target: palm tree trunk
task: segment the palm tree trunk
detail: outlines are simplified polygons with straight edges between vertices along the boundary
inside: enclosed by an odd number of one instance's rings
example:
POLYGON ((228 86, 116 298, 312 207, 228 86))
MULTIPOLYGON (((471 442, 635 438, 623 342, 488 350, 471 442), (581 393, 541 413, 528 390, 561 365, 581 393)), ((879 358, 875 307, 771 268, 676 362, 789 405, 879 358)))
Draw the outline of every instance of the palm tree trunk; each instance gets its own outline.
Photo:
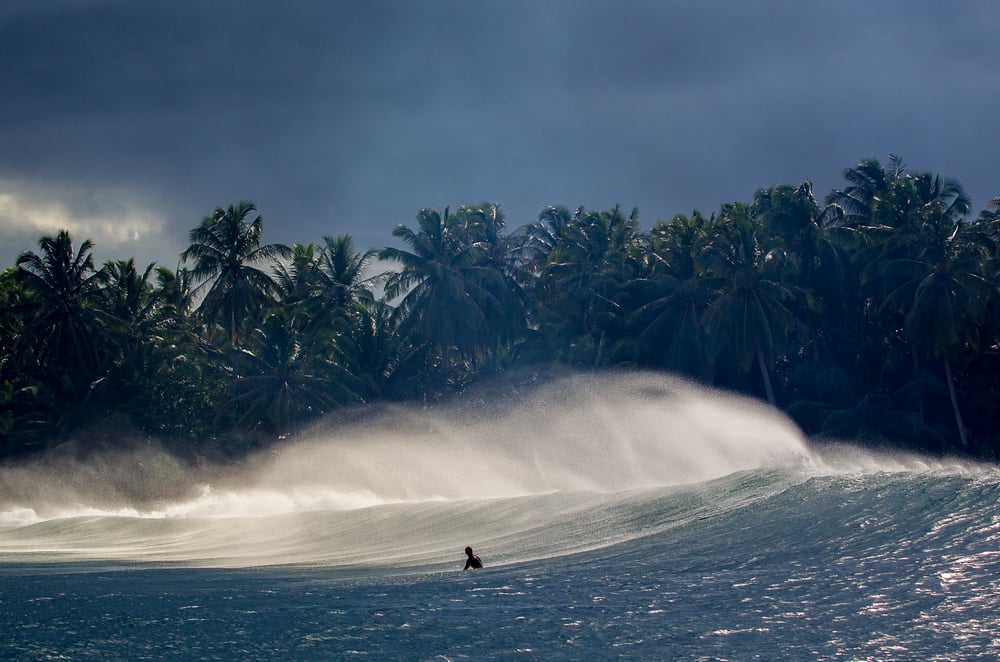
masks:
MULTIPOLYGON (((916 391, 916 396, 919 420, 921 427, 923 427, 925 419, 924 401, 921 393, 921 389, 917 388, 916 391)), ((914 381, 918 380, 920 376, 920 370, 919 359, 915 348, 913 348, 911 352, 913 367, 913 375, 914 381)))
POLYGON ((440 371, 440 386, 442 395, 448 393, 449 380, 450 374, 450 361, 451 349, 449 345, 443 345, 442 347, 440 371))
POLYGON ((234 429, 239 419, 239 414, 237 400, 237 384, 239 380, 237 360, 234 351, 230 360, 231 371, 229 385, 229 400, 228 405, 230 412, 230 423, 234 429))
POLYGON ((949 359, 945 355, 944 364, 949 391, 955 419, 958 429, 963 450, 968 450, 968 438, 959 407, 956 390, 955 388, 949 359))
POLYGON ((597 349, 594 360, 593 364, 593 368, 600 368, 602 364, 603 358, 603 354, 605 339, 605 331, 602 330, 600 337, 597 344, 597 349))
POLYGON ((758 341, 755 345, 755 352, 758 364, 763 380, 768 401, 771 406, 776 406, 772 385, 766 363, 762 350, 758 341))

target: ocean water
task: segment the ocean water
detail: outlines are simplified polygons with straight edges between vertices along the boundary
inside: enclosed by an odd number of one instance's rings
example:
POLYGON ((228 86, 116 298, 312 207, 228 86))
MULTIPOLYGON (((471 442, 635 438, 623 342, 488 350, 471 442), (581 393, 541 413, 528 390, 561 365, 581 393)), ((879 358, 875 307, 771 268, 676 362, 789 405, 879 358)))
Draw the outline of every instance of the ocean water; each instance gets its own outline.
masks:
POLYGON ((932 660, 1000 658, 1000 507, 1000 472, 995 467, 807 441, 788 420, 756 403, 648 373, 561 380, 501 407, 484 400, 443 413, 401 409, 348 426, 322 428, 236 467, 189 468, 150 447, 0 470, 0 657, 7 659, 323 659, 422 660, 558 659, 745 660, 759 659, 932 660), (465 545, 472 545, 487 565, 480 571, 462 572, 465 545))

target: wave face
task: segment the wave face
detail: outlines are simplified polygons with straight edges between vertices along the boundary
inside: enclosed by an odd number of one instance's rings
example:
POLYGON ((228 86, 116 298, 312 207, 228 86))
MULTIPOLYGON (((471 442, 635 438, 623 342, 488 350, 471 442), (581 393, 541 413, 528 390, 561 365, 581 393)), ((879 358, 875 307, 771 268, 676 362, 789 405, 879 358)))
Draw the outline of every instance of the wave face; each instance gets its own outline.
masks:
MULTIPOLYGON (((54 461, 0 472, 0 562, 122 561, 221 567, 287 564, 364 567, 401 572, 432 571, 453 565, 455 550, 472 543, 495 563, 509 564, 595 550, 671 531, 680 533, 706 521, 731 521, 738 530, 720 532, 720 546, 749 525, 761 535, 793 534, 774 527, 795 520, 795 536, 811 529, 820 540, 831 521, 842 522, 844 503, 859 503, 850 534, 860 536, 854 554, 865 555, 887 507, 896 519, 920 493, 943 490, 949 498, 923 505, 920 518, 892 523, 904 540, 923 541, 933 527, 950 529, 980 513, 993 511, 996 474, 990 469, 826 446, 823 455, 809 448, 793 423, 756 402, 705 390, 662 375, 628 373, 558 380, 500 409, 476 400, 444 413, 395 408, 374 419, 332 430, 316 429, 304 439, 252 458, 239 467, 190 470, 150 448, 102 457, 88 464, 54 461), (763 509, 778 519, 756 522, 763 509)), ((978 531, 993 531, 980 521, 978 531)))
POLYGON ((810 446, 789 421, 758 404, 646 373, 557 380, 507 407, 476 399, 447 413, 399 409, 348 427, 315 430, 305 438, 232 467, 192 471, 150 448, 102 456, 87 464, 65 460, 0 471, 0 604, 13 651, 28 660, 62 654, 99 658, 127 658, 157 642, 174 642, 149 654, 179 657, 340 659, 363 654, 383 659, 507 659, 519 655, 589 659, 606 658, 609 649, 635 659, 994 659, 1000 654, 1000 507, 1000 473, 993 467, 832 445, 810 446), (471 544, 486 562, 486 570, 460 574, 464 546, 471 544))

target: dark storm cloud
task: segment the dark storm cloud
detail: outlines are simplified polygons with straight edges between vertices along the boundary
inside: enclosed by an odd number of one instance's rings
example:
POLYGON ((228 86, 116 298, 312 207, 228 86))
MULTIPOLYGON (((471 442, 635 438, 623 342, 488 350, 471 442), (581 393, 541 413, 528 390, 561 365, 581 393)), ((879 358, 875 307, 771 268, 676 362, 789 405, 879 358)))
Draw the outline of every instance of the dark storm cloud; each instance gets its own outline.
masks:
POLYGON ((171 263, 184 245, 187 231, 214 207, 246 197, 256 201, 265 217, 268 241, 317 242, 323 234, 351 233, 361 247, 386 245, 395 224, 410 222, 419 207, 493 200, 502 203, 512 227, 531 221, 546 204, 641 207, 644 222, 751 196, 756 187, 814 179, 818 196, 840 184, 839 172, 862 158, 898 152, 914 167, 959 178, 980 208, 1000 190, 991 162, 997 147, 992 117, 1000 92, 991 45, 1000 11, 987 1, 946 7, 924 2, 588 2, 577 0, 506 2, 139 2, 111 0, 44 1, 6 4, 0 12, 0 233, 6 265, 54 223, 67 219, 110 249, 102 258, 136 255, 171 263))

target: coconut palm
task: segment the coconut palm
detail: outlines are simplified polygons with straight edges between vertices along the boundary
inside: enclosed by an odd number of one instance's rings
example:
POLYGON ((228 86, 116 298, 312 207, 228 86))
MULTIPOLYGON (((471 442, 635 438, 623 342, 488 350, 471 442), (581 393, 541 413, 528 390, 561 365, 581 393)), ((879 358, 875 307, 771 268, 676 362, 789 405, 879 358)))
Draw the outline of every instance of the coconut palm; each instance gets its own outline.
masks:
POLYGON ((374 248, 362 253, 355 252, 353 238, 348 235, 339 235, 334 237, 324 236, 325 245, 319 260, 319 284, 322 300, 326 306, 339 311, 346 311, 357 304, 371 304, 374 300, 373 292, 382 275, 370 275, 369 270, 378 252, 374 248))
POLYGON ((219 323, 225 332, 228 343, 234 347, 238 345, 248 321, 253 319, 276 292, 276 282, 271 275, 259 267, 263 265, 272 266, 277 259, 290 257, 292 250, 281 244, 261 245, 263 221, 260 215, 250 220, 256 208, 250 201, 241 201, 226 208, 218 207, 189 233, 191 244, 181 255, 183 262, 192 262, 191 275, 197 284, 195 292, 206 290, 198 310, 209 324, 219 323))
MULTIPOLYGON (((549 206, 541 211, 537 222, 530 224, 523 229, 522 249, 526 261, 536 273, 545 265, 548 256, 555 247, 572 221, 574 215, 565 206, 549 206)), ((576 213, 583 212, 581 207, 576 213)))
POLYGON ((365 401, 398 400, 418 397, 424 392, 423 383, 425 377, 423 370, 432 347, 430 342, 413 343, 411 338, 401 332, 402 315, 385 301, 380 299, 370 305, 359 308, 356 320, 347 333, 338 337, 335 345, 337 360, 353 378, 352 383, 356 391, 365 401))
POLYGON ((335 237, 324 236, 325 245, 317 251, 313 244, 292 246, 292 258, 289 265, 277 265, 276 270, 282 305, 295 311, 294 316, 303 330, 312 333, 340 333, 349 325, 358 305, 368 305, 374 301, 374 290, 382 276, 368 273, 377 252, 373 249, 361 254, 355 252, 352 238, 348 234, 335 237))
POLYGON ((811 181, 797 186, 777 185, 757 192, 753 205, 753 213, 759 216, 767 234, 781 241, 790 257, 796 262, 797 282, 810 291, 830 284, 828 280, 842 269, 842 256, 828 234, 832 224, 842 219, 819 206, 813 194, 811 181))
POLYGON ((826 202, 843 210, 843 224, 849 227, 861 226, 870 224, 873 216, 873 211, 893 182, 903 177, 907 171, 905 165, 899 156, 890 154, 885 168, 877 159, 866 159, 859 162, 855 167, 845 169, 843 174, 850 184, 843 189, 836 189, 828 195, 826 202))
POLYGON ((456 214, 472 241, 481 246, 481 260, 468 272, 477 292, 483 293, 478 297, 486 320, 476 344, 485 352, 490 369, 497 369, 500 356, 510 345, 525 335, 527 323, 527 297, 525 289, 531 278, 530 264, 525 251, 524 235, 506 235, 503 231, 505 224, 504 214, 496 203, 482 203, 471 206, 462 206, 456 214))
POLYGON ((454 218, 447 207, 443 215, 432 209, 422 209, 417 216, 418 230, 401 225, 392 232, 407 248, 386 247, 379 252, 380 259, 399 263, 401 268, 387 277, 384 296, 390 301, 402 296, 398 309, 404 317, 402 332, 416 334, 419 342, 430 342, 441 351, 442 360, 439 367, 443 379, 447 380, 453 356, 473 357, 479 340, 485 333, 487 318, 484 311, 491 296, 473 276, 473 270, 483 263, 484 245, 471 240, 460 219, 454 218))
POLYGON ((696 211, 691 217, 677 215, 669 223, 661 221, 655 224, 648 236, 647 263, 644 277, 636 280, 636 285, 641 291, 639 305, 628 321, 634 330, 643 363, 679 371, 704 379, 708 379, 708 358, 705 343, 704 314, 711 300, 711 291, 696 269, 696 261, 706 237, 709 221, 696 211))
POLYGON ((191 272, 178 266, 173 272, 167 267, 159 266, 155 268, 156 278, 156 286, 159 300, 164 307, 165 316, 175 321, 189 316, 194 307, 194 297, 191 272))
POLYGON ((567 360, 591 367, 603 365, 610 361, 608 352, 626 336, 626 321, 631 311, 627 289, 630 282, 638 273, 639 265, 637 254, 642 246, 638 228, 638 210, 634 209, 627 217, 618 205, 610 210, 598 212, 579 208, 565 224, 560 222, 557 237, 540 272, 535 295, 539 306, 537 313, 543 332, 565 351, 567 360))
POLYGON ((995 242, 1000 240, 1000 197, 996 197, 991 200, 986 209, 981 212, 979 216, 979 222, 985 229, 987 233, 995 242))
POLYGON ((0 275, 0 379, 14 376, 8 372, 17 361, 15 346, 22 334, 24 323, 23 315, 19 313, 23 307, 25 294, 23 283, 18 279, 17 269, 6 269, 0 275))
POLYGON ((751 215, 747 204, 725 205, 700 257, 707 282, 715 293, 705 315, 705 322, 709 331, 710 353, 715 362, 726 356, 742 371, 748 371, 755 359, 759 369, 769 403, 776 404, 768 366, 785 351, 789 334, 797 325, 795 311, 805 296, 801 288, 783 281, 782 276, 786 268, 784 250, 762 242, 759 236, 760 225, 751 215))
POLYGON ((319 258, 313 243, 303 245, 296 243, 291 248, 291 257, 288 265, 280 263, 275 266, 275 281, 278 288, 281 305, 296 307, 305 305, 314 297, 317 286, 319 265, 319 258))
POLYGON ((117 371, 126 384, 130 383, 148 368, 148 351, 157 338, 158 331, 165 321, 160 309, 160 292, 150 283, 155 264, 150 262, 141 274, 136 268, 134 259, 107 262, 100 272, 102 313, 106 316, 110 342, 116 347, 116 363, 117 371))
POLYGON ((986 266, 990 257, 989 246, 978 232, 961 219, 969 211, 964 194, 958 185, 943 183, 940 178, 925 175, 912 178, 894 198, 906 198, 908 211, 905 224, 888 234, 881 244, 878 258, 869 263, 862 275, 862 283, 880 294, 880 312, 902 320, 902 335, 915 351, 913 355, 941 359, 961 446, 968 447, 968 440, 958 401, 951 362, 962 348, 977 342, 976 334, 994 288, 986 274, 986 266), (910 202, 914 199, 920 201, 916 206, 910 202))
POLYGON ((17 259, 18 275, 24 285, 27 299, 25 306, 26 317, 19 341, 21 355, 32 359, 47 378, 57 378, 61 391, 74 398, 82 398, 100 370, 100 354, 103 344, 98 338, 103 329, 98 311, 94 304, 101 279, 94 267, 91 242, 85 239, 76 250, 68 232, 62 229, 54 236, 43 236, 39 242, 40 253, 24 252, 17 259))
POLYGON ((357 401, 353 391, 347 386, 348 381, 341 368, 324 357, 321 349, 311 345, 309 338, 301 335, 294 324, 282 313, 278 312, 269 316, 260 327, 251 331, 249 347, 240 349, 238 355, 239 375, 231 390, 237 427, 251 429, 262 427, 278 434, 290 431, 303 422, 327 412, 337 405, 357 401))
POLYGON ((835 239, 832 230, 842 224, 843 216, 837 206, 820 207, 813 194, 811 181, 796 186, 778 185, 757 192, 752 207, 753 214, 760 217, 764 233, 780 244, 788 259, 787 263, 791 270, 786 279, 796 283, 805 295, 806 309, 799 312, 804 322, 805 341, 805 353, 813 363, 819 363, 822 355, 830 352, 840 330, 835 326, 821 321, 823 314, 828 313, 836 319, 845 319, 848 302, 846 280, 849 273, 846 253, 835 239))

